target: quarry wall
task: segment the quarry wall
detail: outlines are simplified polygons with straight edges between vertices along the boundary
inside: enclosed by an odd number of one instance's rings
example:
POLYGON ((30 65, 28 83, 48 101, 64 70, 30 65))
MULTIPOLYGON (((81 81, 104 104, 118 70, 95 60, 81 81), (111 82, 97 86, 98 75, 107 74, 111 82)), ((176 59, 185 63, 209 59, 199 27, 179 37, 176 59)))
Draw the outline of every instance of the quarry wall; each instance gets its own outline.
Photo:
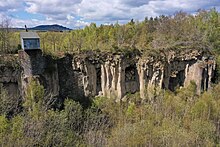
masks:
POLYGON ((157 88, 166 89, 173 91, 179 87, 187 87, 193 80, 197 86, 197 92, 198 94, 209 89, 213 80, 216 67, 216 64, 213 56, 198 50, 189 50, 182 52, 176 52, 172 51, 154 56, 138 55, 133 53, 125 54, 104 54, 91 52, 73 55, 68 55, 55 59, 50 56, 43 55, 39 49, 34 51, 20 51, 18 56, 12 56, 18 61, 18 65, 16 68, 10 65, 0 64, 0 83, 8 92, 10 96, 17 97, 25 97, 27 91, 27 87, 31 80, 34 79, 44 86, 45 92, 45 97, 58 97, 63 99, 68 98, 79 99, 83 97, 105 96, 114 98, 120 101, 126 94, 131 93, 140 92, 140 97, 144 99, 152 99, 152 92, 156 92, 157 88))

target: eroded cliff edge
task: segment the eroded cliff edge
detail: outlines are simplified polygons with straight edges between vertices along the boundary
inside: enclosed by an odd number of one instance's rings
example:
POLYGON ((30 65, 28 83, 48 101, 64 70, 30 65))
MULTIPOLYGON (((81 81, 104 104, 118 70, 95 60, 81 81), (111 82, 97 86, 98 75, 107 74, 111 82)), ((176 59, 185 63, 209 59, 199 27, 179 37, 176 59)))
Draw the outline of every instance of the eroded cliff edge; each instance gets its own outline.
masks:
POLYGON ((116 98, 117 100, 121 100, 126 94, 131 93, 140 92, 140 97, 144 99, 150 99, 152 92, 156 91, 157 88, 161 88, 173 90, 177 87, 186 87, 192 81, 196 82, 198 94, 210 88, 216 67, 216 63, 212 54, 198 50, 192 50, 188 49, 183 51, 175 51, 161 52, 156 55, 144 55, 137 52, 121 53, 116 54, 88 52, 86 53, 71 55, 69 54, 59 58, 55 59, 50 56, 44 56, 40 50, 26 52, 24 51, 20 51, 18 56, 13 56, 17 61, 16 68, 14 68, 10 65, 0 64, 0 82, 11 96, 16 96, 25 97, 27 86, 34 77, 45 89, 45 97, 48 97, 49 99, 58 97, 63 99, 67 98, 80 99, 84 97, 104 96, 116 98))
POLYGON ((123 98, 127 93, 131 93, 140 92, 140 98, 151 98, 150 94, 157 88, 161 88, 173 90, 178 87, 185 87, 189 85, 190 81, 194 81, 197 86, 197 92, 200 93, 210 88, 216 65, 214 58, 211 54, 196 50, 189 50, 182 52, 178 52, 171 51, 166 53, 162 53, 156 56, 150 56, 138 55, 133 53, 114 55, 99 55, 91 53, 92 54, 78 56, 74 57, 73 62, 73 69, 78 71, 82 74, 83 80, 84 91, 86 96, 92 96, 101 95, 109 97, 115 97, 119 99, 123 98))

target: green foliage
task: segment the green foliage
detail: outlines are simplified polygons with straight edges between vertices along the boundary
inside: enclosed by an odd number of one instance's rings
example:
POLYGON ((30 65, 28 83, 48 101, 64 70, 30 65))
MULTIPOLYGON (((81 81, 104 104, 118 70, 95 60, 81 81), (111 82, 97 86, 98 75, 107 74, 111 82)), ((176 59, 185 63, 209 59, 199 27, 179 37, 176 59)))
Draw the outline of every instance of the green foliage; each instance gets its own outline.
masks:
POLYGON ((32 79, 30 84, 28 85, 27 90, 26 99, 23 105, 25 109, 26 109, 30 112, 34 112, 32 113, 35 114, 40 111, 45 111, 46 109, 45 105, 43 104, 44 100, 43 101, 44 97, 44 90, 43 86, 38 84, 36 80, 32 79))
POLYGON ((113 99, 102 97, 94 98, 92 106, 84 110, 79 103, 69 99, 65 100, 63 110, 46 109, 41 99, 44 99, 42 86, 38 85, 36 81, 33 81, 28 88, 27 98, 24 104, 24 113, 19 114, 10 119, 6 118, 4 114, 0 115, 0 145, 3 146, 217 146, 220 140, 219 123, 220 125, 220 101, 219 92, 220 85, 216 85, 213 89, 198 96, 195 91, 196 87, 193 81, 189 87, 179 89, 173 93, 169 91, 159 92, 155 95, 154 101, 146 102, 139 101, 138 94, 131 94, 127 96, 127 101, 117 102, 113 99))
POLYGON ((10 68, 19 69, 20 67, 18 60, 18 56, 17 55, 11 56, 13 55, 2 55, 1 54, 0 59, 1 68, 5 68, 3 67, 10 68))
MULTIPOLYGON (((137 49, 143 53, 155 53, 158 51, 177 50, 194 49, 210 51, 220 55, 220 14, 214 9, 207 11, 200 11, 195 15, 191 15, 180 11, 171 16, 166 16, 162 15, 158 17, 148 19, 147 17, 144 21, 140 22, 132 20, 126 24, 119 24, 117 23, 109 25, 103 25, 97 26, 94 22, 82 29, 73 30, 69 32, 39 32, 41 40, 41 47, 44 53, 59 57, 66 52, 71 52, 76 53, 87 51, 116 52, 119 50, 123 52, 130 51, 133 49, 137 49)), ((9 27, 10 21, 6 19, 2 21, 2 26, 8 26, 6 27, 0 27, 0 47, 2 52, 11 53, 15 53, 20 42, 18 32, 7 31, 10 29, 2 29, 9 27)))
MULTIPOLYGON (((214 86, 211 90, 200 95, 196 93, 197 86, 193 81, 188 87, 180 88, 173 92, 158 89, 153 87, 148 89, 147 101, 143 102, 139 97, 139 93, 133 94, 129 94, 120 102, 116 102, 114 98, 98 97, 94 98, 91 107, 85 109, 78 103, 70 99, 66 99, 62 110, 53 110, 50 105, 50 100, 44 96, 44 87, 40 85, 37 80, 33 80, 27 88, 27 92, 23 105, 23 113, 16 110, 18 103, 13 98, 9 97, 6 91, 1 86, 0 101, 0 146, 218 146, 220 141, 220 84, 214 86), (12 112, 16 112, 11 118, 7 116, 12 112)), ((156 56, 169 50, 181 51, 187 49, 199 49, 214 52, 217 56, 217 64, 220 64, 220 28, 220 17, 218 12, 214 9, 207 11, 199 11, 197 15, 190 15, 180 11, 172 16, 161 16, 154 18, 146 19, 142 22, 136 22, 132 19, 129 23, 121 25, 117 24, 97 26, 93 23, 83 29, 66 32, 43 32, 39 33, 41 40, 41 47, 44 53, 52 55, 55 57, 62 56, 66 52, 71 52, 76 53, 93 50, 99 52, 103 52, 122 53, 128 56, 135 52, 140 52, 156 56)), ((4 45, 3 50, 8 52, 6 43, 7 39, 3 41, 1 37, 5 30, 0 30, 0 46, 4 45)), ((3 36, 14 36, 10 39, 19 41, 17 33, 12 34, 8 32, 3 36)), ((48 64, 49 70, 54 70, 48 64)), ((3 60, 0 63, 8 63, 3 60)))
POLYGON ((13 96, 9 96, 7 90, 2 86, 4 85, 0 85, 0 103, 1 101, 0 106, 0 115, 5 115, 6 117, 10 117, 19 113, 21 109, 21 100, 17 95, 13 96))
MULTIPOLYGON (((155 18, 146 19, 141 22, 136 22, 133 20, 125 24, 119 24, 117 23, 109 25, 103 25, 97 26, 94 22, 82 29, 73 30, 69 32, 39 32, 41 40, 41 47, 44 53, 56 56, 60 56, 67 52, 80 53, 78 52, 89 51, 114 52, 119 50, 123 52, 130 51, 135 48, 144 53, 151 53, 151 51, 183 50, 192 49, 212 50, 216 54, 220 54, 220 43, 219 39, 220 29, 220 18, 219 13, 214 9, 207 11, 200 11, 195 15, 191 15, 180 11, 171 16, 166 16, 162 15, 155 18)), ((20 42, 18 32, 9 32, 8 39, 13 40, 5 42, 10 42, 15 49, 20 42)))
POLYGON ((0 136, 1 140, 0 138, 0 144, 2 144, 2 145, 7 143, 5 140, 7 139, 6 134, 8 133, 9 127, 9 123, 7 119, 4 115, 1 115, 0 118, 0 136))
MULTIPOLYGON (((171 50, 200 49, 208 51, 212 50, 215 54, 220 54, 220 17, 215 8, 208 11, 200 11, 195 15, 191 15, 180 11, 171 16, 166 16, 162 15, 158 17, 148 19, 147 17, 144 21, 140 22, 132 20, 126 24, 121 25, 117 23, 109 25, 103 25, 97 26, 94 22, 82 29, 79 29, 68 32, 39 32, 41 40, 41 47, 44 53, 49 55, 58 56, 62 55, 66 52, 80 52, 94 50, 92 51, 112 52, 116 49, 122 51, 129 51, 135 48, 144 53, 151 53, 152 51, 171 50)), ((10 20, 5 17, 0 25, 0 53, 16 53, 18 49, 19 43, 20 45, 19 32, 12 32, 10 29, 10 20)))

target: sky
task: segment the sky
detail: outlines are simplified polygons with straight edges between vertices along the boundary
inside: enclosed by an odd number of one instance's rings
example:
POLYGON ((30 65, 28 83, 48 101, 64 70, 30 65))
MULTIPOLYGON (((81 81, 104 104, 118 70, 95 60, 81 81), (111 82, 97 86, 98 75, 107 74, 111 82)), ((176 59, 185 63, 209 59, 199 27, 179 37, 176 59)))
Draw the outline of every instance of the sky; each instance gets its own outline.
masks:
POLYGON ((72 29, 77 28, 81 28, 88 25, 92 22, 99 24, 109 24, 118 22, 121 23, 126 23, 132 19, 141 21, 146 17, 155 17, 161 15, 171 15, 179 11, 183 11, 188 13, 195 14, 199 9, 203 9, 208 10, 215 7, 219 12, 220 8, 220 0, 0 0, 0 18, 6 18, 10 19, 12 27, 24 27, 25 23, 29 27, 40 25, 51 24, 59 24, 68 27, 72 29))

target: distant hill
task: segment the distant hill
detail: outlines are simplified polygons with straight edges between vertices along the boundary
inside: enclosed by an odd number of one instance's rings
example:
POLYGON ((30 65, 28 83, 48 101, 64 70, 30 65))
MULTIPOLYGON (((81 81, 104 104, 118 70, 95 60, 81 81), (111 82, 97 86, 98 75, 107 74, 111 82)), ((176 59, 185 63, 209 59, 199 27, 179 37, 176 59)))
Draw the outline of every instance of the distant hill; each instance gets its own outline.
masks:
MULTIPOLYGON (((58 32, 63 31, 69 31, 72 29, 56 24, 52 25, 40 25, 35 27, 29 28, 28 29, 28 30, 43 31, 60 31, 58 32)), ((26 30, 23 28, 12 28, 12 30, 18 31, 22 30, 26 30)))
POLYGON ((29 28, 29 30, 33 30, 44 31, 69 31, 72 29, 59 25, 56 24, 52 25, 41 25, 31 28, 29 28))

